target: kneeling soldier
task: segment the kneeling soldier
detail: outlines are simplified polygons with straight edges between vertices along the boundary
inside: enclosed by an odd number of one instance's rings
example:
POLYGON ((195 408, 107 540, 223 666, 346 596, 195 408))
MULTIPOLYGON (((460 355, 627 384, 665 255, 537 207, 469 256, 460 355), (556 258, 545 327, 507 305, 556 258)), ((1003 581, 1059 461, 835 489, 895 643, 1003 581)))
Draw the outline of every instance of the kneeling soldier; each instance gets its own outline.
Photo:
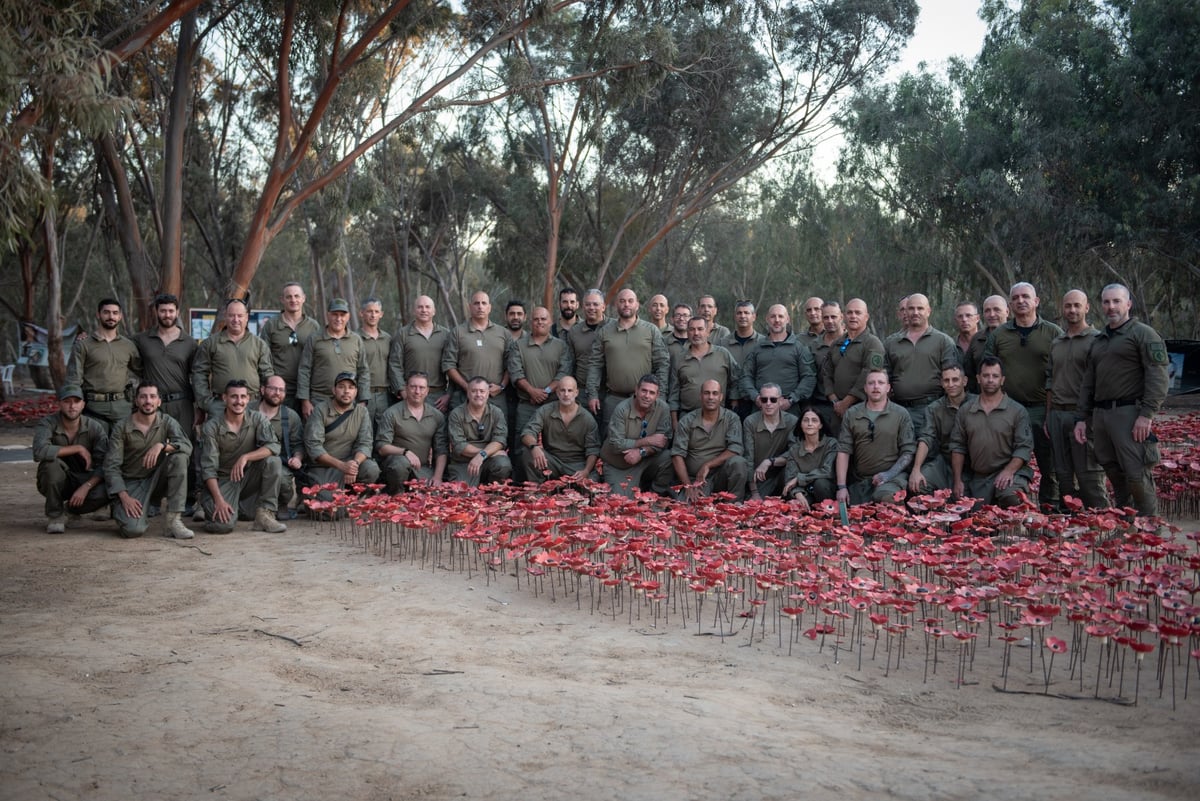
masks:
POLYGON ((79 385, 67 385, 58 390, 59 411, 44 418, 39 424, 33 439, 33 455, 37 463, 37 489, 45 498, 45 510, 48 520, 46 533, 59 534, 65 530, 65 513, 72 517, 101 509, 109 503, 103 480, 103 470, 108 440, 104 424, 94 418, 83 415, 84 395, 79 385))

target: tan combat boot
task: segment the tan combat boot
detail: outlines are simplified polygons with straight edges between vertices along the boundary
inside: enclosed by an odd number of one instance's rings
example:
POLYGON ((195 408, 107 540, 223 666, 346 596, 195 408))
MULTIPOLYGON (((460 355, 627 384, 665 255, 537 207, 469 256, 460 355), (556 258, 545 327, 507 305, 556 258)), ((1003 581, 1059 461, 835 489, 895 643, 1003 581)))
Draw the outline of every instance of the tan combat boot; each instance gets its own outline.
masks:
POLYGON ((194 537, 194 532, 186 527, 182 521, 181 513, 177 512, 167 512, 164 517, 164 522, 163 535, 167 537, 173 537, 177 539, 190 539, 194 537))
POLYGON ((287 531, 287 527, 276 519, 274 512, 263 507, 259 507, 256 511, 255 519, 252 526, 252 530, 257 531, 262 531, 270 533, 281 533, 287 531))

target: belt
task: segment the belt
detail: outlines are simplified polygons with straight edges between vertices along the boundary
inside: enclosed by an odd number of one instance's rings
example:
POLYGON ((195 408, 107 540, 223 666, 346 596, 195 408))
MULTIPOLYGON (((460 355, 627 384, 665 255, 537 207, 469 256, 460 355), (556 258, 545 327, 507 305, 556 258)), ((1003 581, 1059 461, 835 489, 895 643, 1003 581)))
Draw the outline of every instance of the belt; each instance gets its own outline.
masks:
POLYGON ((370 388, 372 393, 388 393, 389 391, 388 387, 384 386, 374 386, 370 388))
POLYGON ((1076 404, 1062 404, 1052 403, 1051 406, 1052 410, 1059 411, 1067 411, 1072 412, 1076 411, 1076 404))
POLYGON ((192 400, 192 393, 188 392, 176 392, 174 393, 169 393, 162 397, 163 402, 171 402, 183 400, 192 400))
POLYGON ((1120 407, 1124 407, 1136 405, 1140 402, 1140 399, 1126 398, 1125 399, 1103 400, 1094 401, 1093 408, 1098 409, 1114 409, 1120 407))
POLYGON ((108 402, 126 399, 124 392, 116 393, 90 393, 85 393, 85 401, 108 402))
POLYGON ((908 400, 904 400, 894 399, 897 404, 905 408, 910 408, 918 406, 927 405, 937 398, 937 396, 924 396, 926 397, 908 400))

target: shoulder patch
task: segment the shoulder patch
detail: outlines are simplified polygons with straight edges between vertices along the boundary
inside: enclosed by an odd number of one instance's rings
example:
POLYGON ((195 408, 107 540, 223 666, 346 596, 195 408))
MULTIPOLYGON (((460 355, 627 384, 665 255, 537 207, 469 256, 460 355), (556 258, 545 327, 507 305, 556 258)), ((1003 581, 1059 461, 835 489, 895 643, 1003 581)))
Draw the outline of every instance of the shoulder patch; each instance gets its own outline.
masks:
POLYGON ((1160 341, 1155 343, 1150 343, 1148 347, 1151 362, 1155 364, 1164 365, 1168 363, 1169 359, 1165 344, 1160 341))
POLYGON ((867 361, 868 361, 868 367, 873 370, 885 369, 885 359, 883 354, 876 352, 871 352, 867 361))

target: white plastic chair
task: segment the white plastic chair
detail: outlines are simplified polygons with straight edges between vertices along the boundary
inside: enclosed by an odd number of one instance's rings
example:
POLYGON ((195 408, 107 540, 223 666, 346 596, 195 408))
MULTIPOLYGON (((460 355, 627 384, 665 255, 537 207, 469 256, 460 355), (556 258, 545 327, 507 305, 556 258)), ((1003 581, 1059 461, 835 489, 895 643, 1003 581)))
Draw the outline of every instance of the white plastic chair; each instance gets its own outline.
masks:
POLYGON ((6 397, 15 394, 13 382, 13 376, 15 368, 15 364, 9 364, 0 366, 0 380, 2 380, 3 388, 6 397))

